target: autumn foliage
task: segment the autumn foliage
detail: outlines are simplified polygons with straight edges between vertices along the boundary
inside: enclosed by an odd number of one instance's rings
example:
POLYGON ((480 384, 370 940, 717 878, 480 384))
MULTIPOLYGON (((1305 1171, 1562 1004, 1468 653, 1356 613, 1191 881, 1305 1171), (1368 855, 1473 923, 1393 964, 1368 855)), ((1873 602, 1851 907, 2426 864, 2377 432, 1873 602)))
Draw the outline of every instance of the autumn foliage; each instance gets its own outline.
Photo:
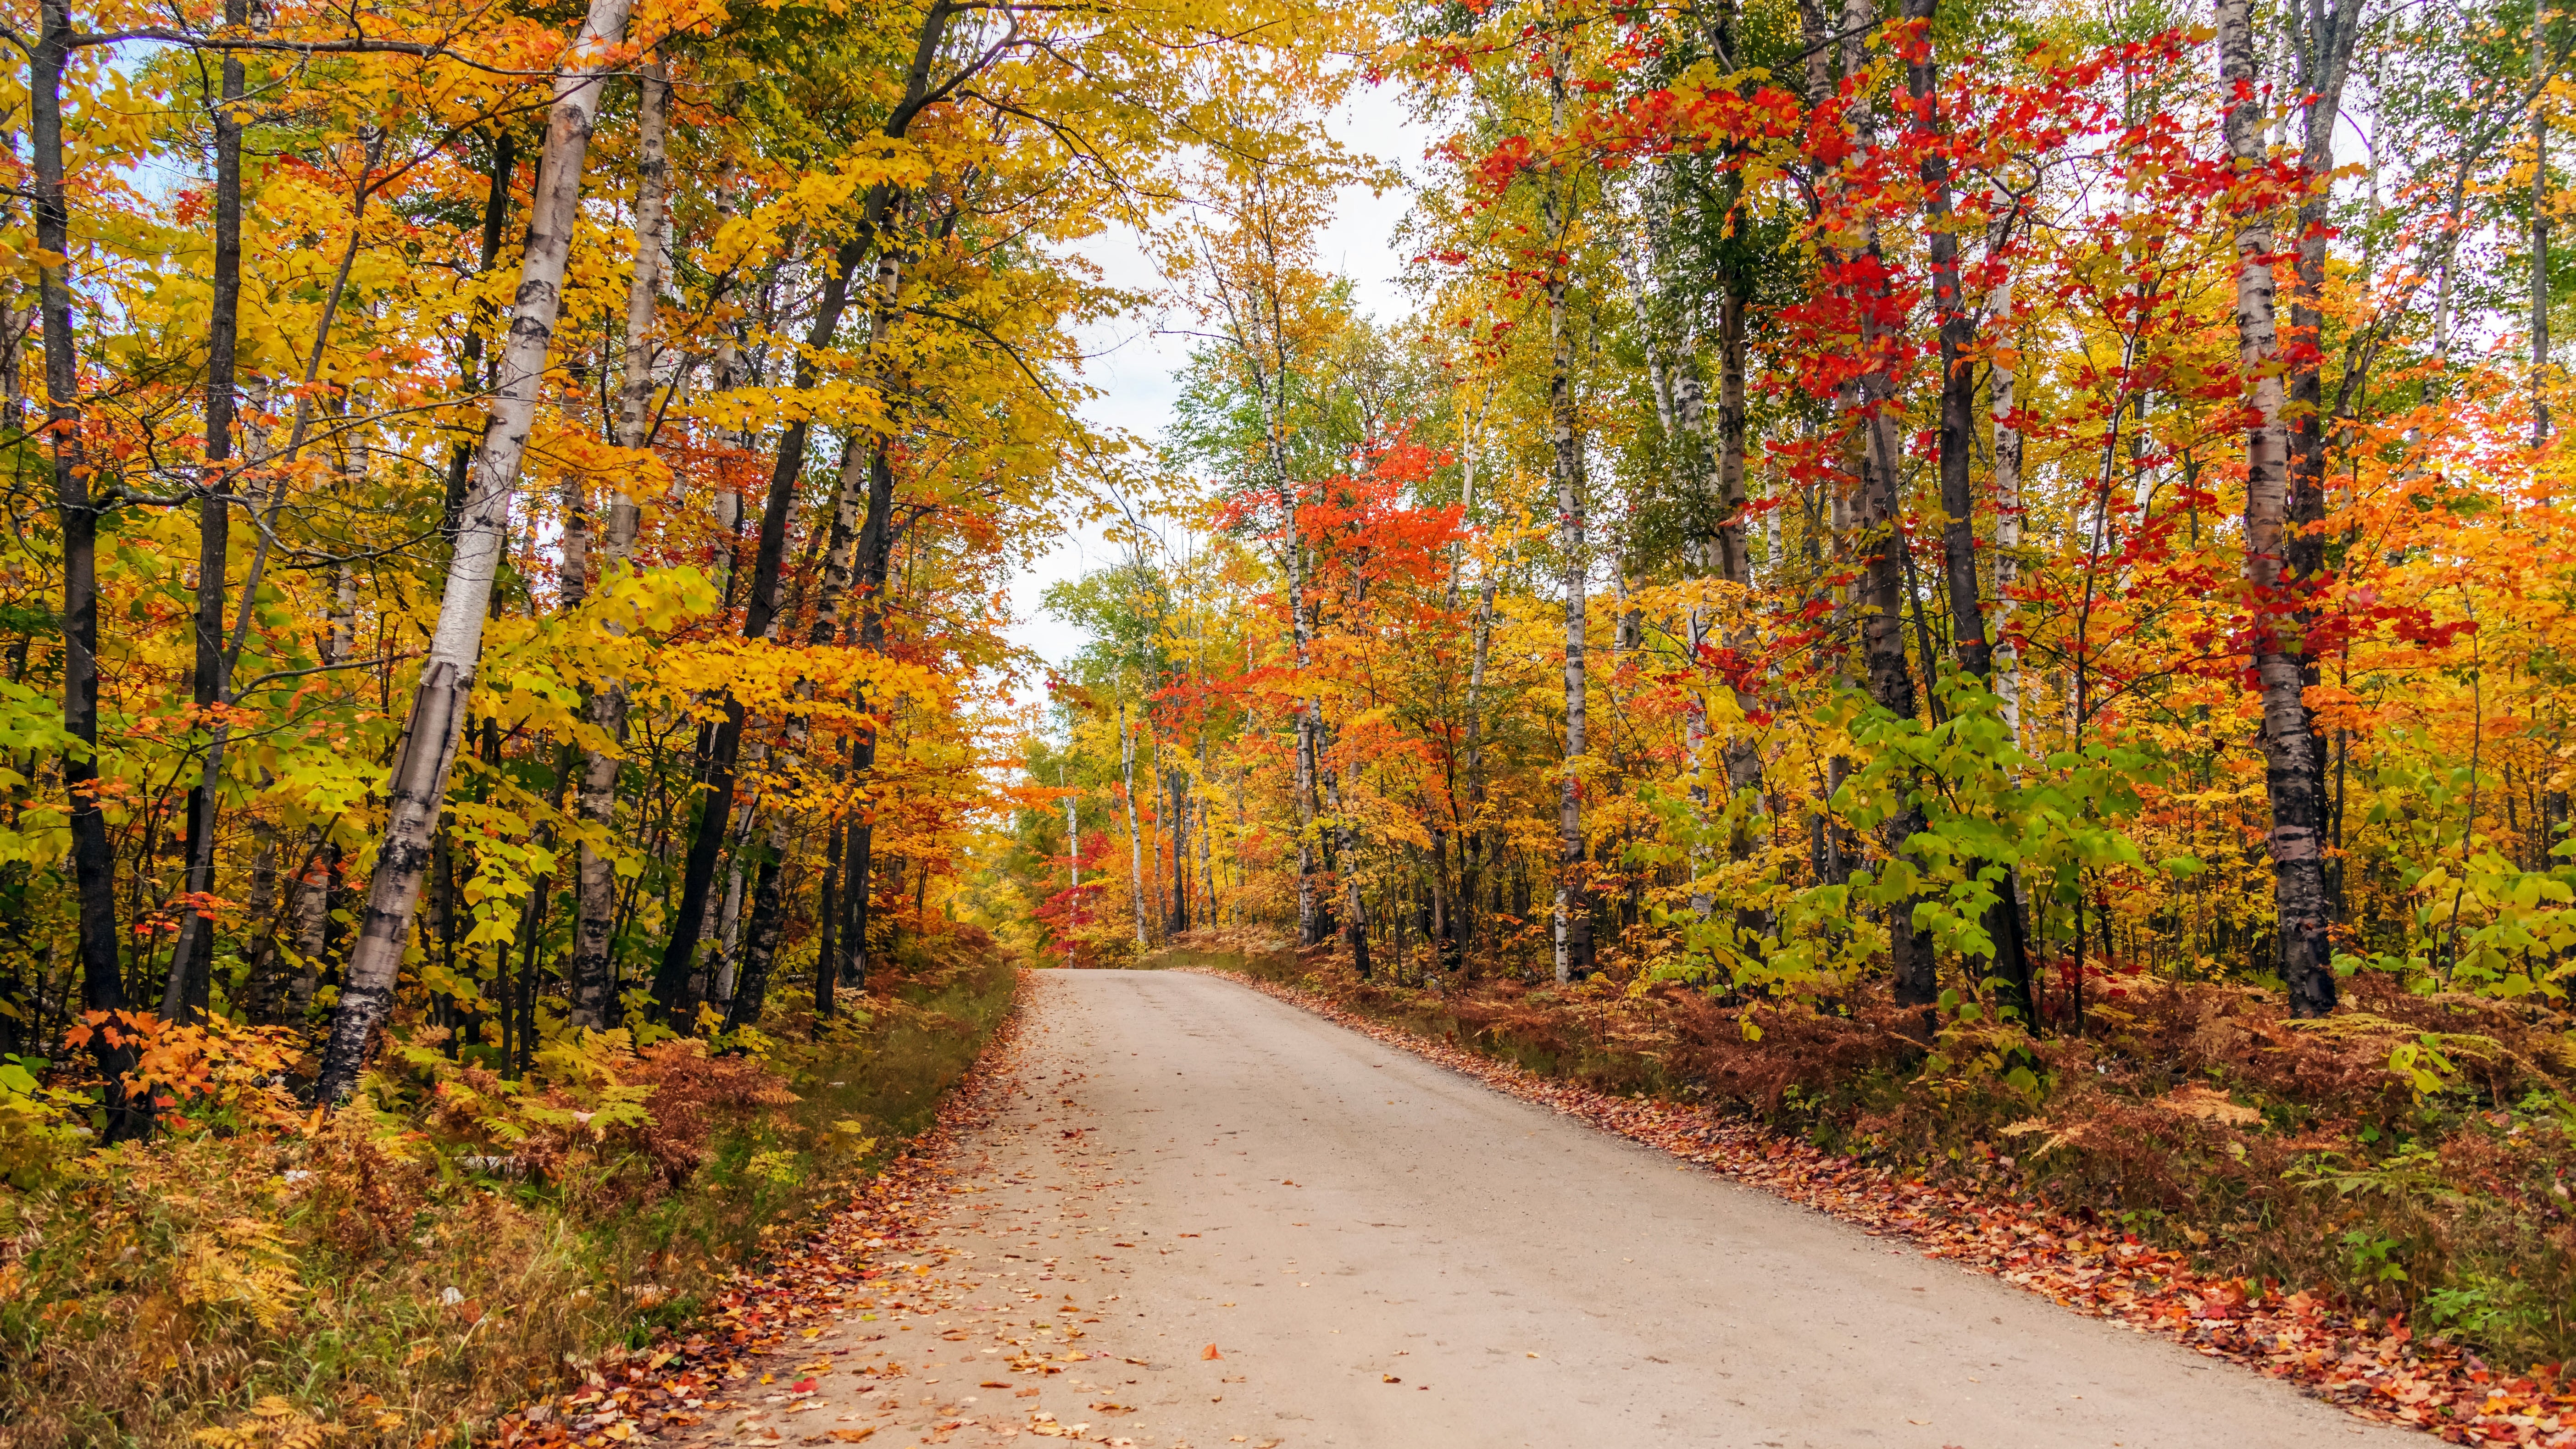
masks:
POLYGON ((1091 915, 1032 917, 1031 943, 1074 960, 1193 959, 1211 929, 1297 952, 1314 978, 1551 1064, 1619 1057, 1645 1086, 1725 1100, 1880 1162, 1990 1175, 2076 1211, 2513 1356, 2563 1355, 2555 1258, 2563 1255, 2576 864, 2570 864, 2565 609, 2576 537, 2565 509, 2563 267, 2547 246, 2565 179, 2543 144, 2561 123, 2564 23, 2525 8, 1970 9, 1729 3, 1658 12, 1554 3, 1422 10, 1377 64, 1436 130, 1406 226, 1407 303, 1366 317, 1320 251, 1320 198, 1349 177, 1323 162, 1237 167, 1168 269, 1198 315, 1164 528, 1123 536, 1128 556, 1052 600, 1093 642, 1068 670, 1052 733, 1028 744, 1015 899, 1066 887, 1075 845, 1091 915))

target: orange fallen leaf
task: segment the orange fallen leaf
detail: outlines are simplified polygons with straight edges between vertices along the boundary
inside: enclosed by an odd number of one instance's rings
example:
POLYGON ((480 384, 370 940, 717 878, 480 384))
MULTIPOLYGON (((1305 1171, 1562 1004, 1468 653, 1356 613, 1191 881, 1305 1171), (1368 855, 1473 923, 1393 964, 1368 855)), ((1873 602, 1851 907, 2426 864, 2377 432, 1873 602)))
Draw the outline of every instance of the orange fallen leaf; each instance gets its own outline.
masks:
POLYGON ((1399 1377, 1391 1375, 1381 1375, 1381 1381, 1385 1383, 1394 1384, 1403 1382, 1399 1377))
POLYGON ((872 1427, 858 1430, 840 1429, 830 1430, 826 1437, 833 1442, 852 1443, 860 1442, 870 1437, 877 1431, 872 1427))
POLYGON ((984 1388, 1002 1388, 1011 1386, 1005 1381, 982 1381, 978 1386, 984 1388))
POLYGON ((1202 1351, 1202 1360, 1220 1360, 1223 1356, 1215 1343, 1209 1343, 1202 1351))

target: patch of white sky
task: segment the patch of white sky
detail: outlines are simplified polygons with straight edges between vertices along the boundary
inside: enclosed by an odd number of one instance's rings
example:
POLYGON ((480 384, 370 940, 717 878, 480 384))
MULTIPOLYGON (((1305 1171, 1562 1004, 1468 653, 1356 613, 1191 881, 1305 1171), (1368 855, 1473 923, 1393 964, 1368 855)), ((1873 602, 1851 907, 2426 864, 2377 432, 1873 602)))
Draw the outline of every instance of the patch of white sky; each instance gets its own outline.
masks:
MULTIPOLYGON (((1156 296, 1146 308, 1088 329, 1081 338, 1087 356, 1084 376, 1099 393, 1082 411, 1093 425, 1159 447, 1172 423, 1198 320, 1163 279, 1143 237, 1120 225, 1077 247, 1110 285, 1156 296)), ((1318 245, 1319 261, 1350 281, 1360 311, 1386 322, 1402 315, 1411 305, 1401 278, 1407 263, 1396 235, 1411 203, 1404 186, 1377 193, 1362 185, 1340 191, 1318 245)), ((1079 629, 1043 610, 1047 588, 1114 563, 1122 556, 1098 523, 1079 524, 1069 514, 1052 550, 1013 577, 1008 638, 1052 666, 1065 665, 1087 642, 1079 629)), ((1394 165, 1411 179, 1435 134, 1411 117, 1398 90, 1383 86, 1356 91, 1328 121, 1329 130, 1346 148, 1394 165)), ((1040 713, 1045 698, 1044 673, 1023 676, 1015 701, 1033 726, 1049 728, 1040 713)))

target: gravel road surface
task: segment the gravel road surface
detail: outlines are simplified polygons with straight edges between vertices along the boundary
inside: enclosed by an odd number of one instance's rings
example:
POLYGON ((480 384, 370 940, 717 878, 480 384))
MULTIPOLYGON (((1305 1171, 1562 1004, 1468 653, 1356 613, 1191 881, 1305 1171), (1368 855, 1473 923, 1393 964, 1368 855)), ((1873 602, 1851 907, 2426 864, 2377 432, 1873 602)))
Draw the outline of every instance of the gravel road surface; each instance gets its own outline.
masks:
POLYGON ((2248 1371, 2103 1323, 1529 1105, 1224 980, 1175 972, 1037 972, 1008 1102, 958 1153, 951 1214, 877 1315, 844 1317, 813 1341, 814 1362, 836 1365, 809 1400, 724 1416, 704 1437, 719 1442, 991 1445, 1032 1436, 1145 1446, 1368 1446, 1388 1449, 1732 1446, 2002 1449, 2424 1446, 2433 1440, 2361 1422, 2248 1371))

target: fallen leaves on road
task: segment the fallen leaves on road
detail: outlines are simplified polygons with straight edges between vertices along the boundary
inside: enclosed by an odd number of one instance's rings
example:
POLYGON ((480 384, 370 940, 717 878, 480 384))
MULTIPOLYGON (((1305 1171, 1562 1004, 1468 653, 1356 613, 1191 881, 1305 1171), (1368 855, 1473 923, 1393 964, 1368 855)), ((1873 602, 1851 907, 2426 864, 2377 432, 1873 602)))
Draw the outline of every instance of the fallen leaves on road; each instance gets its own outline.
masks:
POLYGON ((1202 1351, 1201 1360, 1219 1360, 1224 1357, 1215 1343, 1209 1343, 1202 1351))
MULTIPOLYGON (((2361 1418, 2430 1431, 2452 1443, 2576 1449, 2576 1377, 2550 1369, 2528 1377, 2501 1373, 2455 1345, 2417 1339, 2406 1325, 2376 1331, 2330 1303, 2271 1284, 2203 1276, 2176 1254, 2003 1195, 1939 1186, 1824 1151, 1744 1118, 1593 1091, 1363 1016, 1325 996, 1214 968, 1186 968, 1235 982, 1527 1100, 1834 1216, 1871 1234, 1915 1242, 1925 1255, 1998 1277, 2080 1312, 2173 1337, 2206 1356, 2239 1362, 2293 1383, 2361 1418)), ((2206 1089, 2186 1089, 2163 1099, 2168 1108, 2195 1116, 2249 1111, 2206 1089)))

